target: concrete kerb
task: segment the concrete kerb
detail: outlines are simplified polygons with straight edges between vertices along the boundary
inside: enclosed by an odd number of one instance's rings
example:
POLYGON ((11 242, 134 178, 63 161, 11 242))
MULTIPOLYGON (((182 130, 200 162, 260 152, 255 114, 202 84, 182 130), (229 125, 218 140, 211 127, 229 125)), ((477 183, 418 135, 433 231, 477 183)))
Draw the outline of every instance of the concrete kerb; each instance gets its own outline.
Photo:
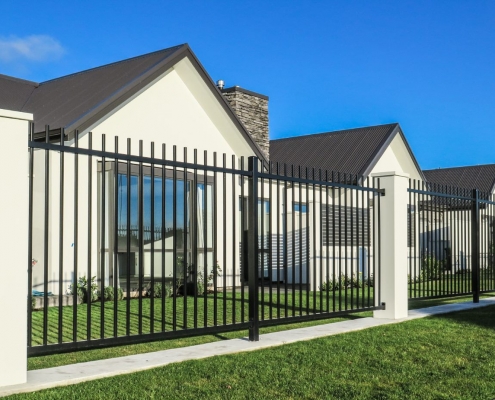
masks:
POLYGON ((400 319, 389 319, 365 318, 279 332, 262 335, 259 342, 249 342, 246 338, 236 339, 156 352, 82 363, 27 372, 27 383, 0 388, 0 397, 10 395, 75 384, 98 379, 133 373, 164 366, 172 363, 263 349, 301 341, 305 341, 385 325, 394 324, 431 316, 495 305, 495 297, 480 300, 480 303, 457 303, 409 311, 408 317, 400 319))

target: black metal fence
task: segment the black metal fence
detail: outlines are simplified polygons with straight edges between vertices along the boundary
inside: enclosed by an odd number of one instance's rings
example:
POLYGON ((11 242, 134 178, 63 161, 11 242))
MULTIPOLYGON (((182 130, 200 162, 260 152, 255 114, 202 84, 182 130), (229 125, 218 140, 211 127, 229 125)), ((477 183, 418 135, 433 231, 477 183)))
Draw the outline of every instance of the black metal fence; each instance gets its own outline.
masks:
POLYGON ((267 165, 252 156, 248 159, 203 153, 201 157, 196 150, 184 149, 179 155, 176 147, 156 149, 153 143, 146 150, 141 142, 120 144, 117 136, 110 147, 104 135, 96 144, 91 133, 66 138, 64 131, 55 143, 47 126, 44 140, 30 140, 29 244, 28 354, 32 356, 60 352, 249 328, 250 340, 257 340, 260 326, 328 317, 357 311, 380 309, 379 269, 379 236, 378 217, 380 206, 379 182, 352 175, 275 164, 267 165))
POLYGON ((478 191, 418 181, 410 180, 408 214, 409 288, 409 298, 414 299, 424 298, 447 297, 472 294, 475 302, 479 301, 480 293, 495 291, 495 203, 491 194, 478 191))

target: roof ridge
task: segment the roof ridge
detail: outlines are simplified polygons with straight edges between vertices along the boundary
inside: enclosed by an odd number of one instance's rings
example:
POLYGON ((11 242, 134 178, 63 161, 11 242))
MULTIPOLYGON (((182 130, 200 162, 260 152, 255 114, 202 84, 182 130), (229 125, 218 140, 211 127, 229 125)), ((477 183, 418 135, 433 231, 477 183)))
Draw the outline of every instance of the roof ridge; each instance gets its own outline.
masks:
POLYGON ((15 82, 22 83, 26 84, 33 85, 36 87, 40 85, 38 84, 40 83, 32 81, 19 78, 3 74, 0 74, 0 78, 13 81, 15 82))
POLYGON ((347 133, 350 131, 357 130, 374 128, 387 126, 394 127, 399 124, 396 121, 395 123, 381 124, 377 125, 365 126, 353 128, 344 129, 335 131, 322 132, 318 133, 306 134, 295 136, 270 140, 270 142, 299 139, 310 137, 322 136, 326 135, 347 133))
POLYGON ((491 164, 468 165, 464 166, 448 167, 444 168, 441 167, 432 169, 424 169, 423 172, 441 171, 467 168, 471 168, 484 167, 494 166, 495 168, 495 163, 491 163, 491 164))
POLYGON ((99 66, 80 71, 42 82, 38 85, 42 85, 74 76, 86 73, 95 70, 106 68, 118 64, 127 62, 141 58, 147 57, 158 53, 172 50, 176 50, 182 47, 187 45, 187 42, 179 45, 155 51, 137 56, 128 58, 99 66))

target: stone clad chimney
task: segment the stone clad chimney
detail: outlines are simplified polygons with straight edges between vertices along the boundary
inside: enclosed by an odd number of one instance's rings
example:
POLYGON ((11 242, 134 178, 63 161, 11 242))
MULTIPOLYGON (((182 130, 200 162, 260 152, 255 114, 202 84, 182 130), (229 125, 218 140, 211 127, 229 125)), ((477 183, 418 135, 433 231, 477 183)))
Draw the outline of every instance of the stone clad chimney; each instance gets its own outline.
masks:
POLYGON ((241 88, 238 86, 227 88, 223 88, 224 82, 218 80, 217 85, 226 99, 255 141, 269 159, 269 137, 268 114, 268 97, 264 95, 241 88))

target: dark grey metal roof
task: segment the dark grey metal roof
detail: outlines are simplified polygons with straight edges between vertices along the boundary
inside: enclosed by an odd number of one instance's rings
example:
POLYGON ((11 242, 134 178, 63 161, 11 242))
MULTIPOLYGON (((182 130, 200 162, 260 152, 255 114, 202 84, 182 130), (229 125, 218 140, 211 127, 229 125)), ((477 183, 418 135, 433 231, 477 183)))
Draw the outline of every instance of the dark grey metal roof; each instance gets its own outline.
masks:
POLYGON ((19 79, 0 75, 0 108, 33 113, 36 132, 43 132, 45 124, 50 126, 50 132, 60 135, 60 128, 65 128, 65 131, 71 138, 75 130, 83 131, 99 120, 156 79, 182 59, 187 57, 244 138, 260 159, 267 162, 264 154, 239 119, 188 45, 184 44, 177 46, 76 73, 41 83, 23 81, 19 79))
POLYGON ((144 77, 149 70, 166 59, 184 45, 180 45, 126 60, 102 66, 41 83, 37 89, 31 95, 21 111, 33 113, 35 117, 35 131, 42 131, 45 124, 55 127, 68 127, 103 103, 137 81, 144 77))
POLYGON ((477 189, 486 193, 491 193, 495 185, 495 164, 486 164, 488 165, 467 166, 461 167, 445 168, 428 170, 424 170, 423 172, 428 182, 441 185, 445 185, 468 189, 477 189))
POLYGON ((23 80, 0 74, 0 109, 6 109, 14 111, 22 111, 23 107, 33 92, 38 86, 38 84, 34 82, 23 80))
POLYGON ((398 123, 389 124, 343 130, 324 133, 307 135, 270 141, 270 161, 296 165, 304 167, 333 171, 338 171, 366 177, 397 133, 401 135, 420 174, 421 172, 403 134, 398 123))

